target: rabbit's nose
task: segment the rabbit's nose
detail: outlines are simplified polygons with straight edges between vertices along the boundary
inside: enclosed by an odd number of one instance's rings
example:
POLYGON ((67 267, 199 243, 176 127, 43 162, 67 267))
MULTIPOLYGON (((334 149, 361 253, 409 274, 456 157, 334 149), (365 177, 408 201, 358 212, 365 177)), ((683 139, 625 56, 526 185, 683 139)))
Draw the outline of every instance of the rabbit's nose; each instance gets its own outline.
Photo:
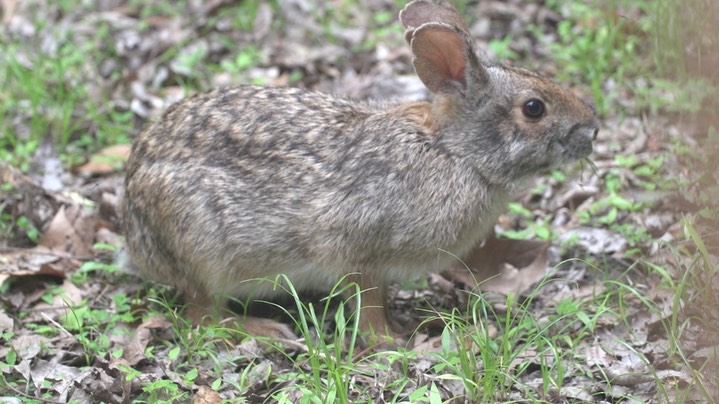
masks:
POLYGON ((592 138, 592 140, 596 140, 598 136, 599 128, 595 128, 594 131, 592 138))

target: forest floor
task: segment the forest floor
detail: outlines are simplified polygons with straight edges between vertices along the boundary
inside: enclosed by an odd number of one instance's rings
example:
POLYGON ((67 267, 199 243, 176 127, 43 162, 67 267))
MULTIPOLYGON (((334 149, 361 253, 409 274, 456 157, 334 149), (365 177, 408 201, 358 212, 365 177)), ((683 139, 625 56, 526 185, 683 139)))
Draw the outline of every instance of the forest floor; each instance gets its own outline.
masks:
MULTIPOLYGON (((714 92, 710 71, 717 53, 705 52, 703 61, 689 57, 687 76, 666 74, 655 64, 679 60, 668 50, 658 56, 652 45, 665 37, 655 31, 666 11, 638 0, 604 2, 600 8, 573 1, 522 2, 518 0, 463 2, 461 10, 478 45, 493 58, 546 74, 595 104, 603 123, 590 161, 543 174, 516 195, 485 244, 457 266, 394 288, 391 300, 393 316, 408 324, 424 321, 407 346, 394 350, 359 350, 344 319, 339 299, 288 299, 262 315, 275 316, 296 328, 298 339, 261 341, 222 326, 192 327, 171 290, 119 270, 113 259, 123 243, 117 212, 132 137, 172 103, 194 92, 233 84, 286 85, 313 89, 357 99, 418 99, 430 96, 412 70, 411 53, 396 18, 402 2, 386 0, 314 2, 309 0, 179 2, 2 0, 0 33, 0 402, 431 402, 716 402, 719 397, 719 234, 716 118, 705 102, 714 92)), ((718 45, 719 34, 702 33, 704 41, 675 45, 679 51, 718 45)))

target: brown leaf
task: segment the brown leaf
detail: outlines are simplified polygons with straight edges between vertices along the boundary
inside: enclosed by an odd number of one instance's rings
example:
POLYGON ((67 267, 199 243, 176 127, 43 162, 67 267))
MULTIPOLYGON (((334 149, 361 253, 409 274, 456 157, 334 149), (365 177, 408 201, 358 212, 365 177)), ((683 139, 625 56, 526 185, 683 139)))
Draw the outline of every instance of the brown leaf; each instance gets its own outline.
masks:
POLYGON ((583 184, 572 183, 571 187, 560 195, 553 199, 552 203, 550 204, 549 209, 555 211, 563 207, 574 210, 589 198, 598 194, 600 189, 596 186, 583 184))
POLYGON ((163 316, 158 315, 147 318, 138 328, 157 329, 166 329, 172 327, 172 323, 171 323, 163 316))
POLYGON ((53 302, 58 304, 73 305, 80 303, 83 299, 83 290, 79 288, 73 283, 69 281, 65 281, 61 286, 62 293, 58 294, 54 297, 53 302))
POLYGON ((444 272, 445 276, 465 284, 472 289, 479 284, 482 290, 504 293, 511 291, 519 293, 544 276, 548 264, 547 257, 548 242, 533 240, 519 240, 498 238, 492 233, 483 243, 473 250, 463 263, 459 263, 453 268, 444 272))
POLYGON ((544 248, 540 249, 535 258, 530 264, 524 267, 518 268, 510 264, 505 265, 500 275, 481 283, 480 288, 484 291, 492 291, 498 293, 506 294, 512 292, 516 294, 521 294, 545 275, 548 266, 547 253, 548 243, 544 248))
POLYGON ((14 320, 4 312, 0 312, 0 332, 12 331, 14 327, 14 320))
POLYGON ((436 352, 441 350, 441 336, 436 336, 430 337, 426 334, 422 333, 418 333, 412 340, 412 345, 411 349, 412 351, 424 353, 425 352, 436 352))
POLYGON ((134 334, 131 340, 125 348, 123 353, 123 357, 127 362, 129 366, 134 366, 146 357, 145 355, 145 351, 148 344, 152 339, 152 334, 149 328, 144 327, 141 325, 134 334))
POLYGON ((45 275, 63 279, 68 267, 76 267, 76 261, 56 256, 57 255, 35 249, 31 250, 20 250, 0 253, 0 286, 9 278, 23 276, 34 276, 45 275))
POLYGON ((32 361, 40 354, 44 346, 49 346, 50 342, 47 338, 36 334, 27 334, 25 335, 20 335, 12 339, 12 344, 13 348, 17 353, 18 357, 24 360, 32 361))
POLYGON ((92 251, 91 247, 93 242, 96 218, 94 214, 87 213, 78 205, 64 206, 60 208, 50 223, 46 231, 40 237, 39 244, 49 249, 54 252, 67 252, 76 257, 92 257, 92 251))
MULTIPOLYGON (((55 289, 60 293, 53 293, 51 302, 47 302, 43 297, 48 288, 41 288, 27 295, 24 304, 26 306, 32 306, 32 310, 24 321, 47 321, 66 324, 68 320, 75 320, 76 314, 74 310, 82 300, 84 296, 83 291, 71 282, 64 282, 55 289)), ((53 341, 55 348, 62 344, 61 340, 65 337, 69 337, 68 343, 78 342, 73 334, 65 333, 61 333, 61 336, 53 341)))
POLYGON ((91 156, 90 161, 80 166, 76 167, 72 170, 74 174, 86 177, 94 176, 98 176, 110 174, 120 171, 120 170, 129 157, 131 146, 128 144, 121 144, 107 147, 95 154, 91 156))
POLYGON ((50 361, 40 359, 36 359, 33 363, 31 369, 31 378, 37 390, 41 389, 44 384, 49 384, 51 389, 57 393, 57 399, 61 402, 66 402, 67 396, 69 392, 69 386, 80 374, 79 368, 71 366, 67 366, 59 363, 61 356, 56 356, 50 361))
MULTIPOLYGON (((101 243, 115 246, 120 247, 123 245, 122 238, 116 233, 106 228, 102 227, 97 230, 95 238, 97 243, 101 243)), ((94 250, 97 256, 98 255, 108 251, 108 250, 99 248, 94 250)))
POLYGON ((128 387, 130 383, 126 381, 124 377, 119 377, 116 375, 110 375, 106 370, 96 366, 91 367, 79 377, 75 379, 74 384, 79 390, 85 392, 93 398, 93 402, 120 403, 129 402, 129 400, 123 400, 122 397, 127 396, 128 387))
POLYGON ((206 386, 201 386, 197 392, 192 399, 192 404, 221 404, 222 400, 221 396, 217 392, 206 386))

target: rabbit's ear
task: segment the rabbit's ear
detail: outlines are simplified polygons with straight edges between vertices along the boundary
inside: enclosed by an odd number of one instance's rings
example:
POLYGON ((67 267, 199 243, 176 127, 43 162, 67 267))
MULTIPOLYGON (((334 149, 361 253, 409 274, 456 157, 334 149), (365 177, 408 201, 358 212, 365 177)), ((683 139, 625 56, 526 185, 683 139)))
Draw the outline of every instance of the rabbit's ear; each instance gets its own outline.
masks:
POLYGON ((444 2, 437 4, 424 0, 415 0, 407 5, 400 11, 399 16, 400 21, 406 31, 405 38, 409 44, 411 40, 415 30, 424 24, 432 22, 444 23, 457 28, 465 32, 468 32, 462 18, 451 4, 444 2))
POLYGON ((485 68, 481 65, 473 48, 473 42, 469 35, 457 28, 443 23, 427 23, 416 29, 412 35, 411 46, 414 57, 413 62, 417 75, 428 89, 434 93, 444 95, 457 95, 466 96, 473 90, 481 91, 486 85, 488 78, 485 68))

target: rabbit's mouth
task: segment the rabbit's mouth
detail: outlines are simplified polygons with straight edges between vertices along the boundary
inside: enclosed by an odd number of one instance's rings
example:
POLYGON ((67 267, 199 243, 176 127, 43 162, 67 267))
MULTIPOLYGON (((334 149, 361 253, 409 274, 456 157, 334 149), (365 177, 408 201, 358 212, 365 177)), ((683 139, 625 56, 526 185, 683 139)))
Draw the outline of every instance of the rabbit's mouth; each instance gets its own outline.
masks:
POLYGON ((568 136, 560 138, 558 142, 560 147, 562 156, 567 160, 572 161, 580 160, 589 156, 593 150, 593 141, 596 137, 597 129, 593 127, 578 126, 569 132, 568 136))

